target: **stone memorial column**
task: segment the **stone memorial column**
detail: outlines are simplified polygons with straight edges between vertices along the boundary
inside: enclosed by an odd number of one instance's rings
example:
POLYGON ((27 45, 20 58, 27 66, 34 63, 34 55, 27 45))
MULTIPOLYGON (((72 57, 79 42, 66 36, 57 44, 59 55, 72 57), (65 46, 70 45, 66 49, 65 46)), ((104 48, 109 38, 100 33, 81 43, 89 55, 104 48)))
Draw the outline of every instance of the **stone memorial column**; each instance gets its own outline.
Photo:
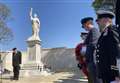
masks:
POLYGON ((41 41, 39 40, 27 40, 28 48, 27 49, 28 59, 28 63, 31 68, 36 68, 40 69, 41 72, 43 69, 43 64, 41 60, 41 41))
POLYGON ((35 73, 39 73, 37 72, 35 72, 35 70, 39 71, 37 70, 43 71, 43 64, 41 60, 41 41, 39 36, 40 26, 40 21, 38 17, 37 18, 37 14, 33 14, 35 15, 33 17, 32 14, 33 9, 31 7, 30 13, 30 17, 32 24, 32 36, 29 37, 26 42, 27 42, 28 47, 27 48, 28 59, 26 64, 24 64, 23 69, 30 70, 28 71, 33 72, 34 69, 34 74, 35 73))

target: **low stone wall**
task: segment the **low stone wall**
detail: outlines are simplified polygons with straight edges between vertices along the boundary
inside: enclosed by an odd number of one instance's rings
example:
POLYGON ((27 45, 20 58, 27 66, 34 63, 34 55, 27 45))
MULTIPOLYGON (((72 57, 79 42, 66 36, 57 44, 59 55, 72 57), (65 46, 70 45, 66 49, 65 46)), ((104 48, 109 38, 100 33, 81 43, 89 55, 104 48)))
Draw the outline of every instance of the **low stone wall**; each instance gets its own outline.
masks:
POLYGON ((11 71, 13 70, 12 67, 12 52, 0 52, 1 56, 0 55, 0 59, 2 62, 0 64, 0 70, 1 68, 4 69, 2 68, 7 69, 11 71))
POLYGON ((51 67, 51 68, 53 71, 65 69, 76 68, 76 63, 74 49, 70 48, 69 49, 67 48, 53 48, 49 49, 43 49, 42 52, 42 56, 43 54, 42 58, 42 62, 48 66, 51 67))
MULTIPOLYGON (((50 67, 52 71, 57 71, 66 69, 75 68, 76 68, 76 63, 74 49, 72 48, 66 48, 63 47, 59 48, 54 48, 46 49, 42 49, 42 61, 44 64, 45 65, 48 67, 50 67)), ((4 68, 5 68, 11 71, 12 71, 12 52, 3 52, 0 54, 4 57, 5 55, 4 64, 3 62, 4 68)), ((28 60, 27 52, 25 51, 26 52, 22 52, 22 65, 26 63, 28 60)))
MULTIPOLYGON (((0 52, 1 55, 0 60, 2 60, 2 63, 0 65, 0 70, 1 68, 1 67, 8 70, 13 71, 12 62, 12 51, 8 51, 10 52, 0 52)), ((22 65, 21 66, 28 61, 27 58, 27 52, 22 52, 22 65)))

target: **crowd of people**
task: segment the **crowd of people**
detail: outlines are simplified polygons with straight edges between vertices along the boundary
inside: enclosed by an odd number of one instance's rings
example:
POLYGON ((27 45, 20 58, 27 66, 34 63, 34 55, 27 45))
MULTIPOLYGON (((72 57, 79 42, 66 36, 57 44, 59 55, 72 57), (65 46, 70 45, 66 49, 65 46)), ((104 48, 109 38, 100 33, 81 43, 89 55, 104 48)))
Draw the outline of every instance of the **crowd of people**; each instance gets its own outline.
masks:
POLYGON ((89 33, 83 32, 81 33, 81 37, 83 41, 76 46, 75 51, 76 59, 78 62, 78 66, 80 70, 82 70, 85 75, 88 79, 88 83, 120 83, 119 71, 119 67, 117 63, 119 62, 120 56, 120 33, 117 26, 113 25, 113 23, 112 21, 115 16, 113 12, 106 10, 99 10, 96 12, 97 16, 96 23, 97 23, 99 28, 97 29, 94 25, 94 19, 91 17, 86 17, 82 19, 81 20, 82 28, 86 30, 89 33))

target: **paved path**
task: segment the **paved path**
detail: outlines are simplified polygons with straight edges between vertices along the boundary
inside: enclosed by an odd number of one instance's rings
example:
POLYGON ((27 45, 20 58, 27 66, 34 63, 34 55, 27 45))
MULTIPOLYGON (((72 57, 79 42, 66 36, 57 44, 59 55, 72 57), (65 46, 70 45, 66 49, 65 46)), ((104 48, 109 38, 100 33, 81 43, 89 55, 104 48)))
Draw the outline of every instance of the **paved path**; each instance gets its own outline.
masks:
POLYGON ((2 82, 0 80, 0 83, 82 83, 87 83, 87 79, 83 78, 82 72, 81 74, 79 71, 73 71, 75 70, 71 71, 65 71, 57 72, 51 75, 47 76, 36 76, 24 77, 20 77, 19 81, 14 81, 10 80, 10 75, 4 75, 2 81, 2 82))

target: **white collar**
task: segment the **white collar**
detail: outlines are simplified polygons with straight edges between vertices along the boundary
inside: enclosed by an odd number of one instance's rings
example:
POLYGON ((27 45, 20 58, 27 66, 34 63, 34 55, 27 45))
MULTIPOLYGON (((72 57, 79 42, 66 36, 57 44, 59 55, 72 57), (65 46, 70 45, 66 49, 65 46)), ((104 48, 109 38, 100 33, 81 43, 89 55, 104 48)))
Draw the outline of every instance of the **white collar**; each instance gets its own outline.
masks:
POLYGON ((103 28, 103 33, 105 31, 107 27, 111 25, 110 23, 107 23, 104 29, 103 28))

